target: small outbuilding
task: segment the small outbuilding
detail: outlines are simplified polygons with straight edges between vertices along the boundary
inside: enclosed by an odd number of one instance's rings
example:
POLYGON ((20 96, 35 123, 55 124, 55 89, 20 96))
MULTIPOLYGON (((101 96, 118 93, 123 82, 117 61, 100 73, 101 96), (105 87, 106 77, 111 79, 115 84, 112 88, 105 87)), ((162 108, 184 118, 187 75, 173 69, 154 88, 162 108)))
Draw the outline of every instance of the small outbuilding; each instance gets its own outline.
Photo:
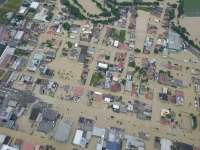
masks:
POLYGON ((39 5, 39 3, 37 2, 32 2, 30 6, 30 8, 35 9, 35 10, 38 9, 39 5))

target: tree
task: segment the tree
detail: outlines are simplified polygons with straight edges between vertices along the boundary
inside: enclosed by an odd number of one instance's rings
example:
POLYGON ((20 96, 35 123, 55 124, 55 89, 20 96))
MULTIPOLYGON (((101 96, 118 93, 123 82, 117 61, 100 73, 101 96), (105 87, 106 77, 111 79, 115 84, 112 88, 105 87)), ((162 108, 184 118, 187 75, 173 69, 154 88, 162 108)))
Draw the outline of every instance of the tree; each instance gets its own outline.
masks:
POLYGON ((67 43, 69 48, 72 48, 73 44, 69 41, 67 43))
POLYGON ((141 51, 141 50, 137 48, 134 50, 136 53, 140 53, 141 51))
POLYGON ((130 67, 135 67, 135 65, 136 67, 135 62, 129 62, 128 65, 130 67))
POLYGON ((188 32, 187 31, 185 27, 182 27, 182 32, 184 33, 188 32))
POLYGON ((154 49, 154 54, 158 54, 158 49, 154 49))
POLYGON ((67 22, 66 21, 63 25, 63 27, 65 30, 70 31, 70 29, 71 25, 67 22))
POLYGON ((126 81, 125 79, 122 79, 121 83, 124 85, 125 85, 126 81))
POLYGON ((168 114, 165 116, 170 119, 172 117, 170 116, 172 115, 168 114))
POLYGON ((34 12, 37 11, 33 8, 29 8, 28 11, 30 12, 34 12))

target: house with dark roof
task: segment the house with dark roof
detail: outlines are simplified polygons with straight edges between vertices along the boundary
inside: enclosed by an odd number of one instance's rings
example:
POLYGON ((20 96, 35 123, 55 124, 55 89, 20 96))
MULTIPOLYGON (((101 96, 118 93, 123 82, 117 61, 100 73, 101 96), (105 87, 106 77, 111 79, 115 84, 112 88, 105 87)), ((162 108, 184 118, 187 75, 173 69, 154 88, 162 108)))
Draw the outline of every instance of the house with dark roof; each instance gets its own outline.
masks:
POLYGON ((35 121, 37 120, 38 116, 41 112, 42 111, 38 108, 33 108, 33 109, 29 118, 29 120, 34 122, 35 121))
POLYGON ((88 47, 84 46, 85 47, 82 47, 79 57, 78 62, 80 64, 84 64, 85 62, 86 56, 87 58, 87 53, 88 47))

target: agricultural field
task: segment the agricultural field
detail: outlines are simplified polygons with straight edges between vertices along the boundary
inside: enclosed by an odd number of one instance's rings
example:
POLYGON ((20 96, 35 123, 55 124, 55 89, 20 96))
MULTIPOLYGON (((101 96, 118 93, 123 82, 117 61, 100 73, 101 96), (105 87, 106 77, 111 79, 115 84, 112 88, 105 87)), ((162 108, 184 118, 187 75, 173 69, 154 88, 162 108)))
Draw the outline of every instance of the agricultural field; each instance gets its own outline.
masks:
POLYGON ((187 16, 195 16, 193 17, 197 16, 200 16, 200 0, 184 0, 184 14, 187 16))

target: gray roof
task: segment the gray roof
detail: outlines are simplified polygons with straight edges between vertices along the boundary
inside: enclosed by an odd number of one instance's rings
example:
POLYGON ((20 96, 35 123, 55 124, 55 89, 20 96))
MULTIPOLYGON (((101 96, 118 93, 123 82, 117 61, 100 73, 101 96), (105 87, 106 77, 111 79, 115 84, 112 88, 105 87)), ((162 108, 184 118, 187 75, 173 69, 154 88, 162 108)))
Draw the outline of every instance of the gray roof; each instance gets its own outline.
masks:
POLYGON ((71 130, 73 122, 73 119, 69 118, 66 120, 60 120, 58 127, 56 131, 56 133, 54 139, 61 142, 66 142, 68 140, 71 130))
POLYGON ((3 79, 0 81, 6 83, 10 78, 10 77, 13 73, 13 71, 9 70, 5 75, 3 79))
POLYGON ((180 39, 180 35, 174 32, 170 31, 168 33, 168 49, 176 51, 180 51, 180 44, 181 46, 180 39))
POLYGON ((78 61, 79 63, 83 63, 84 65, 85 61, 85 60, 87 56, 87 47, 83 47, 81 50, 78 61))
POLYGON ((78 62, 82 64, 86 63, 85 62, 85 60, 87 56, 87 54, 85 54, 81 53, 79 56, 78 62))
POLYGON ((132 81, 128 80, 126 80, 125 90, 129 92, 132 92, 132 81))
POLYGON ((15 107, 16 107, 17 103, 16 101, 11 100, 8 102, 8 106, 15 107))
POLYGON ((94 127, 92 133, 93 136, 102 137, 104 134, 105 136, 105 129, 96 127, 94 127))
POLYGON ((146 90, 145 87, 145 85, 141 84, 140 87, 140 94, 144 94, 146 90))
POLYGON ((46 53, 47 58, 48 57, 55 58, 56 57, 56 53, 49 51, 46 53))
POLYGON ((137 118, 143 119, 146 120, 147 119, 147 115, 139 113, 137 113, 137 118))

